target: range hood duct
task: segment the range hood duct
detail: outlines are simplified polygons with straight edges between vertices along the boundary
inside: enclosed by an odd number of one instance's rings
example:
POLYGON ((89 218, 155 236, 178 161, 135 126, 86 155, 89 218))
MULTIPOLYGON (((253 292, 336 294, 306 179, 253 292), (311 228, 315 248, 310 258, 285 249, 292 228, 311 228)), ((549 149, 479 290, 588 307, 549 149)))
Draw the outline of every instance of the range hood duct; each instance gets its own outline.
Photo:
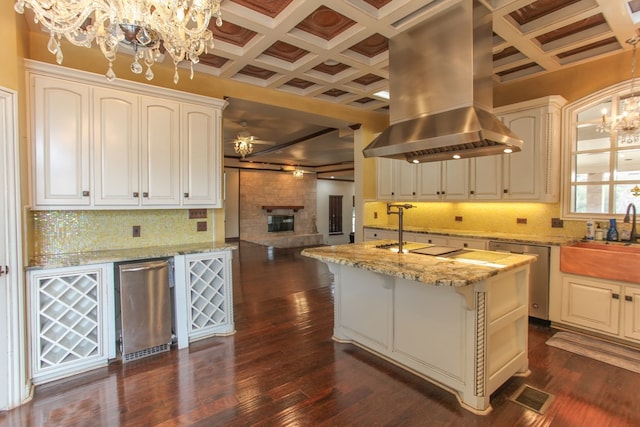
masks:
POLYGON ((365 157, 385 157, 405 160, 416 163, 503 154, 506 149, 515 152, 522 150, 523 142, 493 114, 492 45, 492 15, 489 9, 478 0, 458 0, 451 6, 389 40, 390 88, 390 126, 362 151, 365 157))

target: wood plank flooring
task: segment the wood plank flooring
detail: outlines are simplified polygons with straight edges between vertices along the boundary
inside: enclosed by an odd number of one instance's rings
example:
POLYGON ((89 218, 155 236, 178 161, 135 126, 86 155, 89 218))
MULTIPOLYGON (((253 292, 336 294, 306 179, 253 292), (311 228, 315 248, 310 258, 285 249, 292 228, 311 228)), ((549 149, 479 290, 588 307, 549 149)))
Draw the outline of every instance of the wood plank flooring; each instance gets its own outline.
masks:
POLYGON ((544 345, 555 331, 543 325, 530 323, 530 377, 511 379, 491 397, 493 412, 481 417, 462 409, 453 395, 352 345, 332 342, 333 299, 330 273, 324 264, 299 256, 300 249, 276 249, 240 242, 233 262, 236 335, 202 340, 183 350, 176 350, 125 364, 118 362, 76 377, 38 386, 32 401, 11 411, 0 413, 0 427, 49 426, 393 426, 640 426, 640 375, 544 345), (555 399, 545 414, 540 415, 513 402, 508 399, 523 383, 555 395, 555 399))

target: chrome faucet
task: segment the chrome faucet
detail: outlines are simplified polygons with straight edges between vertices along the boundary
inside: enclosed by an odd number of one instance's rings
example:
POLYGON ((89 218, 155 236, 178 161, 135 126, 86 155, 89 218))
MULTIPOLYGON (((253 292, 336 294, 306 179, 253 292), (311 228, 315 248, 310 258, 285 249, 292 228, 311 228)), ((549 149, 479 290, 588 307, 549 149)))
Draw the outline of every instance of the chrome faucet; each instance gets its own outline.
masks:
POLYGON ((404 209, 409 209, 416 206, 409 204, 393 204, 387 203, 387 215, 396 214, 399 216, 399 226, 398 224, 399 231, 399 235, 398 252, 401 253, 403 252, 403 213, 404 209), (397 211, 392 211, 393 208, 397 209, 397 211))
POLYGON ((636 208, 634 204, 633 203, 629 203, 626 210, 626 214, 623 220, 624 223, 627 223, 631 221, 632 225, 630 237, 630 242, 635 243, 637 238, 636 219, 636 208), (630 211, 632 207, 632 217, 630 220, 630 211))

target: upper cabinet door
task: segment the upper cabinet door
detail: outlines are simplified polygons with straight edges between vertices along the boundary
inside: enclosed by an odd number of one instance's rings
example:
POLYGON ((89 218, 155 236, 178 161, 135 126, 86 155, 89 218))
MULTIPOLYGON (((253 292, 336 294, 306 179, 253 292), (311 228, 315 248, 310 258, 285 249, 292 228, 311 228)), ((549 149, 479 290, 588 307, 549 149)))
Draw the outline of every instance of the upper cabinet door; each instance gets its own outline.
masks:
POLYGON ((419 167, 419 165, 407 162, 403 160, 394 160, 394 165, 397 170, 395 171, 394 180, 397 181, 396 190, 396 200, 409 201, 416 200, 417 182, 417 174, 419 167))
POLYGON ((139 117, 138 96, 122 91, 103 88, 93 88, 93 105, 94 193, 94 205, 125 206, 138 205, 140 196, 139 177, 139 117))
POLYGON ((32 113, 34 153, 34 186, 33 193, 35 206, 88 206, 91 200, 89 170, 90 163, 89 96, 89 86, 72 82, 35 75, 32 81, 33 92, 32 103, 32 113))
POLYGON ((377 199, 385 201, 390 201, 395 200, 395 193, 394 189, 395 181, 395 172, 394 163, 396 160, 388 158, 378 157, 376 158, 377 180, 377 199))
POLYGON ((504 182, 503 198, 507 199, 528 200, 536 200, 540 198, 539 178, 540 146, 540 139, 541 129, 539 108, 525 113, 516 113, 503 116, 504 123, 517 135, 524 140, 522 151, 505 155, 504 182))
POLYGON ((418 200, 439 200, 442 196, 442 162, 427 162, 419 165, 419 169, 417 183, 418 200))
POLYGON ((466 200, 469 196, 469 163, 468 159, 461 159, 457 160, 448 160, 442 162, 442 167, 443 197, 449 200, 466 200))
POLYGON ((470 174, 470 189, 469 193, 472 200, 500 200, 502 191, 501 185, 502 179, 502 169, 503 155, 495 155, 493 156, 486 156, 470 159, 470 164, 469 168, 470 174))
POLYGON ((182 125, 181 129, 182 137, 183 175, 182 189, 183 193, 182 204, 192 206, 197 205, 215 208, 222 206, 222 176, 221 115, 219 110, 199 105, 188 104, 184 103, 182 107, 182 125))
POLYGON ((179 103, 165 100, 159 98, 141 97, 141 139, 141 200, 143 205, 179 205, 181 197, 180 192, 180 115, 179 103))

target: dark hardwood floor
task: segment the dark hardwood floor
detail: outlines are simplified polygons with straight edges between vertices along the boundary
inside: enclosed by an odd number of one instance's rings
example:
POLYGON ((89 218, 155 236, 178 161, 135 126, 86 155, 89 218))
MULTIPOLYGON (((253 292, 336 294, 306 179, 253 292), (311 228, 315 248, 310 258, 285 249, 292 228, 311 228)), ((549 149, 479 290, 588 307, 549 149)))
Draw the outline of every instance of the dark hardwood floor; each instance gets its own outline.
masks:
POLYGON ((453 395, 351 345, 335 343, 331 340, 333 317, 331 276, 324 264, 300 256, 300 249, 274 249, 241 242, 234 256, 235 335, 202 340, 192 344, 188 349, 172 351, 125 364, 117 363, 81 375, 37 387, 32 401, 11 411, 0 413, 0 426, 339 426, 640 426, 640 375, 545 345, 546 339, 556 331, 542 325, 531 323, 529 344, 531 376, 524 378, 513 377, 491 397, 493 411, 487 416, 475 415, 461 408, 453 395), (555 395, 555 400, 543 416, 508 400, 523 383, 555 395))

